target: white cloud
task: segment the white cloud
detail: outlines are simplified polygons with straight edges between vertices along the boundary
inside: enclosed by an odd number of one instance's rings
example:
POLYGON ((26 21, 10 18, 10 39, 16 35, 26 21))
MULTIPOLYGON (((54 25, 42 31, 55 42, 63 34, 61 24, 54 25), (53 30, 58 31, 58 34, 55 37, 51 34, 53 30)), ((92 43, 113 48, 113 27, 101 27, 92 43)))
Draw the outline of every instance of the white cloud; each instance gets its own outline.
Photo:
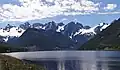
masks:
POLYGON ((1 6, 0 7, 0 19, 2 19, 10 21, 22 21, 35 19, 39 19, 48 17, 52 17, 58 15, 71 15, 84 14, 82 15, 90 13, 97 11, 99 11, 99 3, 95 3, 91 1, 85 0, 76 1, 74 0, 19 0, 19 1, 21 5, 21 6, 10 4, 4 4, 1 6))
POLYGON ((116 8, 117 6, 117 4, 107 4, 107 6, 103 8, 106 10, 112 10, 116 8))
MULTIPOLYGON (((100 11, 100 3, 94 3, 93 1, 87 0, 17 0, 19 1, 21 5, 20 6, 18 5, 8 4, 4 4, 0 6, 0 20, 9 21, 24 21, 36 19, 40 19, 49 17, 53 17, 59 15, 88 15, 92 13, 95 13, 100 11)), ((109 5, 105 8, 108 9, 109 9, 112 8, 110 9, 117 7, 113 4, 109 4, 111 5, 107 4, 109 5)))
POLYGON ((112 12, 100 12, 97 14, 104 14, 102 15, 107 14, 120 14, 120 11, 116 11, 112 12))

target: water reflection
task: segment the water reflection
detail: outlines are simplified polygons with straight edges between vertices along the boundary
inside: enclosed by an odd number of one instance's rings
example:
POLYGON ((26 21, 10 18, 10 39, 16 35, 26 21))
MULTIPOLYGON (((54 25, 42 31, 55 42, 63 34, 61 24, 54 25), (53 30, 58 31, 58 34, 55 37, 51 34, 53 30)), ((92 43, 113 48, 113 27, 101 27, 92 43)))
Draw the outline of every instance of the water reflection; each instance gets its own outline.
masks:
POLYGON ((107 61, 102 61, 92 62, 88 61, 74 60, 70 60, 60 61, 62 60, 58 61, 52 61, 54 60, 50 61, 39 61, 35 62, 37 61, 32 61, 32 63, 41 64, 47 69, 45 70, 120 70, 120 64, 119 60, 118 62, 113 61, 109 61, 105 62, 107 61))
POLYGON ((45 65, 43 66, 47 69, 45 70, 120 70, 120 59, 119 55, 116 55, 119 53, 114 54, 116 53, 111 53, 111 51, 109 55, 108 51, 106 54, 105 51, 103 55, 102 53, 104 52, 100 53, 102 52, 98 53, 100 52, 92 53, 88 53, 84 52, 86 53, 79 53, 79 56, 75 57, 74 55, 74 57, 70 57, 67 55, 69 57, 67 57, 60 59, 56 59, 56 58, 54 59, 50 58, 52 59, 47 58, 46 60, 45 58, 39 59, 35 59, 31 62, 37 62, 35 63, 40 64, 45 65), (34 61, 37 60, 39 61, 34 61), (80 56, 82 57, 79 57, 80 56))

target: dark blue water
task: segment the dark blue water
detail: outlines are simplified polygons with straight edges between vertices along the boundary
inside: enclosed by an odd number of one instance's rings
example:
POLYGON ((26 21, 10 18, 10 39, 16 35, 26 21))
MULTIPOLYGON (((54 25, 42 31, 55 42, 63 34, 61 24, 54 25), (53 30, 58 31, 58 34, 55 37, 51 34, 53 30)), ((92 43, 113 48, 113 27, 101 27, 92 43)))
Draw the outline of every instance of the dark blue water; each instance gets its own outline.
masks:
POLYGON ((34 63, 39 64, 44 66, 46 70, 120 70, 120 51, 40 51, 36 52, 29 52, 13 53, 9 55, 16 56, 18 58, 20 58, 28 61, 34 63))

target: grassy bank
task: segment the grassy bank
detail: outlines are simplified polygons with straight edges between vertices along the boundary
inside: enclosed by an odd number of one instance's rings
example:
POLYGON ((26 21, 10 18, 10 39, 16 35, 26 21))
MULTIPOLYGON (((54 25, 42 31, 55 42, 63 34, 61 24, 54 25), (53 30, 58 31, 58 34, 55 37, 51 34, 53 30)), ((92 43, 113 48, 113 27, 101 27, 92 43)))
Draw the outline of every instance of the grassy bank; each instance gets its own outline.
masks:
POLYGON ((18 59, 8 56, 4 55, 0 55, 0 70, 43 70, 45 69, 41 66, 38 66, 33 64, 29 64, 22 61, 18 59))

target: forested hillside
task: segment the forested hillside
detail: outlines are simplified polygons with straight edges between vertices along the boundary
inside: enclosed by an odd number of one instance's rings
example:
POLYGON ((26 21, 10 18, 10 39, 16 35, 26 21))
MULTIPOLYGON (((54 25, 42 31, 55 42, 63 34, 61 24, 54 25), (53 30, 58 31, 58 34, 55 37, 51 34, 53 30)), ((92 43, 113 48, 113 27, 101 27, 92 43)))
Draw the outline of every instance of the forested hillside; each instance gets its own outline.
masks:
POLYGON ((93 38, 86 43, 80 47, 80 50, 120 50, 120 19, 113 21, 110 26, 109 26, 104 30, 98 34, 93 38))

